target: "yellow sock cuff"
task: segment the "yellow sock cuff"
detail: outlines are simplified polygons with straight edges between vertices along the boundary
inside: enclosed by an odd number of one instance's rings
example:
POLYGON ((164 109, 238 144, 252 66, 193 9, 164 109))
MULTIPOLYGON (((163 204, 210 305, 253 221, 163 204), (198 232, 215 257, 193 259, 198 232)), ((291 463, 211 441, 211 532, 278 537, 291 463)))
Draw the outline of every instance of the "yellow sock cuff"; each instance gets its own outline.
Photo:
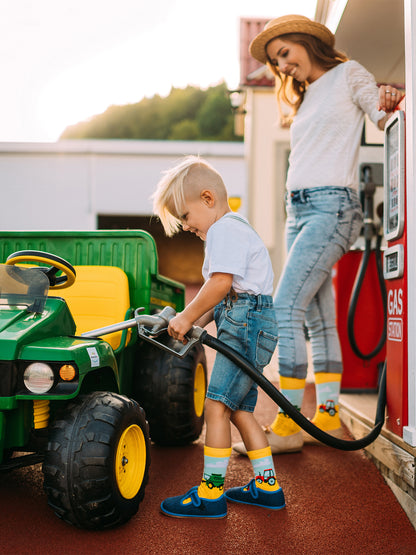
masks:
POLYGON ((280 381, 280 388, 285 390, 296 389, 304 389, 305 387, 306 379, 290 378, 291 377, 280 376, 279 383, 280 381))
POLYGON ((232 452, 232 448, 231 447, 227 448, 215 448, 204 445, 204 455, 208 456, 213 457, 221 458, 230 457, 232 452))
POLYGON ((247 451, 247 454, 250 460, 253 460, 263 458, 272 455, 271 448, 272 447, 268 446, 267 447, 255 450, 247 451))
POLYGON ((315 384, 319 384, 331 382, 340 382, 342 377, 342 373, 334 373, 318 372, 320 373, 315 373, 315 384))

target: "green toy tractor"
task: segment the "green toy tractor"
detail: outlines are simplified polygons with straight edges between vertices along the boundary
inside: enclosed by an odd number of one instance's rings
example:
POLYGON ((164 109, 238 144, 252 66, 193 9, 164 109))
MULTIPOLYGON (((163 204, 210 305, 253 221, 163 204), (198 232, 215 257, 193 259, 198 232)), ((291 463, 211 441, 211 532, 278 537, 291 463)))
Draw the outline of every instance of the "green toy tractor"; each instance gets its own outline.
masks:
POLYGON ((194 344, 181 359, 143 340, 138 332, 141 323, 155 328, 162 325, 160 315, 168 305, 179 312, 184 307, 184 286, 158 274, 156 248, 152 237, 144 231, 91 231, 87 232, 0 232, 0 301, 0 470, 5 471, 43 462, 44 487, 49 504, 58 517, 78 527, 90 529, 110 528, 126 522, 137 512, 147 484, 150 460, 150 440, 163 445, 183 445, 198 438, 202 430, 206 380, 206 358, 201 344, 194 344))

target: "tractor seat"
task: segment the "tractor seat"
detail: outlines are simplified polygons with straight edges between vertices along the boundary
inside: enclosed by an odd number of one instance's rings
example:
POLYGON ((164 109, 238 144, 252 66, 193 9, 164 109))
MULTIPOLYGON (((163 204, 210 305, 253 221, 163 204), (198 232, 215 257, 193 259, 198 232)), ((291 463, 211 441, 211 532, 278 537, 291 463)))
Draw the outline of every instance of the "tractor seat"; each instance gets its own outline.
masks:
MULTIPOLYGON (((58 293, 60 297, 64 298, 68 305, 76 324, 76 334, 80 335, 85 332, 126 320, 126 313, 130 306, 129 288, 128 279, 124 271, 117 267, 111 266, 104 266, 86 265, 84 266, 74 266, 76 273, 76 279, 74 284, 67 288, 57 291, 50 290, 49 294, 54 296, 58 293)), ((115 350, 120 347, 122 330, 101 336, 115 350)))

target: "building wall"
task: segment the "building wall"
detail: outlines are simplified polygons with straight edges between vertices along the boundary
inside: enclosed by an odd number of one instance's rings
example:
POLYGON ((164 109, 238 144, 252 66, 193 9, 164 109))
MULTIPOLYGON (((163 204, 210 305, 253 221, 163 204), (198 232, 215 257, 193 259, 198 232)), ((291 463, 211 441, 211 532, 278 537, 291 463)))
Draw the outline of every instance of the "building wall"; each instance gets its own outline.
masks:
POLYGON ((264 241, 269 250, 272 259, 276 284, 282 270, 286 254, 284 234, 285 216, 284 200, 285 196, 285 185, 287 170, 287 161, 289 153, 289 131, 280 127, 276 98, 273 89, 264 87, 247 88, 245 141, 247 150, 248 172, 249 219, 264 241))
POLYGON ((100 228, 139 228, 150 232, 155 239, 159 255, 159 270, 161 274, 188 284, 202 284, 201 268, 203 259, 203 242, 191 233, 181 233, 169 239, 165 237, 162 227, 156 218, 152 218, 152 202, 150 198, 163 172, 185 155, 200 155, 213 165, 221 174, 225 182, 230 196, 241 197, 241 214, 248 215, 247 174, 243 143, 152 141, 111 141, 76 140, 46 144, 38 143, 0 143, 0 179, 2 194, 0 230, 91 230, 100 228))
POLYGON ((200 155, 206 159, 222 174, 230 195, 240 196, 242 200, 241 213, 247 212, 247 183, 243 143, 186 142, 178 141, 79 141, 62 141, 55 143, 0 143, 0 179, 2 186, 2 216, 0 220, 0 230, 96 229, 98 215, 108 214, 117 215, 152 215, 151 195, 163 172, 183 156, 189 154, 200 155))

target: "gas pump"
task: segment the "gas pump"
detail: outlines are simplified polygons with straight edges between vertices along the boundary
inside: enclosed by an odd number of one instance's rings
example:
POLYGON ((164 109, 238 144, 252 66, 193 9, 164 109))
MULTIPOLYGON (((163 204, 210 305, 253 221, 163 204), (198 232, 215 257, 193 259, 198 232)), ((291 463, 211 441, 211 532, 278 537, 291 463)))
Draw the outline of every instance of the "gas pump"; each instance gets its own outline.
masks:
POLYGON ((405 213, 406 194, 405 189, 405 116, 404 110, 398 110, 388 121, 385 128, 385 157, 384 168, 385 174, 384 181, 385 185, 384 216, 384 233, 388 245, 384 255, 384 277, 386 281, 387 295, 387 338, 386 345, 387 367, 386 373, 387 399, 387 415, 386 425, 389 430, 402 437, 403 433, 403 427, 408 425, 408 382, 407 375, 408 365, 407 354, 408 350, 407 339, 407 276, 405 258, 407 251, 407 245, 405 213))
MULTIPOLYGON (((385 354, 384 346, 386 337, 386 305, 387 297, 383 274, 381 247, 382 239, 382 224, 379 212, 377 221, 374 216, 374 200, 376 189, 376 185, 372 178, 371 166, 366 164, 362 168, 363 178, 360 185, 360 194, 363 206, 363 227, 364 249, 360 265, 351 295, 348 313, 348 336, 351 348, 355 355, 364 361, 372 361, 380 352, 383 358, 385 354), (378 340, 365 350, 359 348, 355 331, 357 305, 364 282, 370 268, 370 260, 375 264, 376 276, 371 275, 369 283, 371 283, 373 294, 373 300, 380 301, 376 304, 382 311, 381 318, 372 312, 373 320, 371 328, 375 330, 380 329, 378 340), (371 247, 374 235, 376 237, 375 248, 371 247), (374 294, 379 291, 380 295, 375 298, 374 294), (374 287, 378 282, 378 288, 374 287)), ((357 336, 361 336, 363 328, 368 320, 368 312, 359 328, 360 332, 357 336)), ((380 371, 384 360, 380 360, 377 364, 380 371)))
POLYGON ((382 225, 380 210, 381 202, 375 202, 375 198, 379 199, 378 191, 382 192, 382 164, 363 164, 360 168, 360 197, 363 205, 364 223, 362 235, 349 252, 344 255, 334 267, 333 282, 335 297, 337 324, 341 347, 344 370, 341 383, 341 392, 346 393, 368 393, 377 392, 385 358, 386 315, 385 311, 386 297, 383 275, 381 246, 382 236, 382 225), (379 183, 375 183, 375 175, 377 169, 379 183))

